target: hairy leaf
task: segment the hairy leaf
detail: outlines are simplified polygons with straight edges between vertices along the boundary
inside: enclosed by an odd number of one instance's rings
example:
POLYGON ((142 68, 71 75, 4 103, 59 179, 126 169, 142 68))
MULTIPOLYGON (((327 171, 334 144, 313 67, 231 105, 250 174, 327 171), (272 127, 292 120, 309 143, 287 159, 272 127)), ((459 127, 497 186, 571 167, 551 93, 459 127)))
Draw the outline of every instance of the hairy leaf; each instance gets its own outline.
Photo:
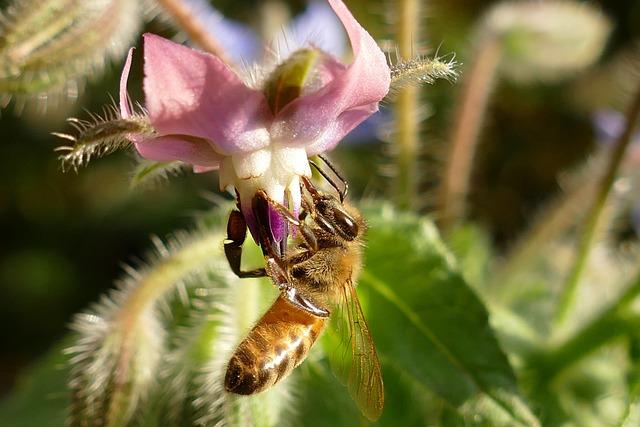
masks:
POLYGON ((168 179, 173 176, 179 175, 185 171, 189 166, 184 163, 179 161, 161 162, 144 159, 140 159, 139 163, 134 170, 131 180, 131 188, 136 188, 154 186, 160 182, 168 179))
POLYGON ((66 407, 69 402, 70 395, 65 387, 68 371, 65 367, 68 358, 62 354, 61 349, 68 344, 69 340, 57 345, 30 369, 26 375, 21 375, 12 394, 0 402, 0 425, 4 426, 21 427, 42 426, 49 425, 54 426, 63 425, 67 414, 66 407))
MULTIPOLYGON (((516 425, 537 425, 537 421, 520 397, 514 373, 498 343, 488 321, 488 314, 482 302, 468 286, 454 264, 453 258, 439 238, 435 228, 431 222, 411 215, 393 211, 389 206, 375 206, 364 211, 370 225, 365 269, 360 278, 359 295, 367 308, 370 329, 374 337, 386 375, 390 372, 389 362, 406 372, 416 385, 432 391, 453 407, 460 408, 480 398, 486 398, 516 425)), ((380 423, 385 424, 388 420, 384 412, 380 423)))
POLYGON ((208 233, 178 238, 167 244, 155 240, 158 255, 151 259, 148 267, 136 270, 129 267, 127 276, 116 290, 106 296, 88 312, 77 315, 72 326, 77 335, 73 345, 69 348, 71 371, 69 383, 73 396, 70 412, 71 425, 93 426, 108 425, 118 426, 126 424, 138 411, 142 411, 157 383, 163 354, 166 350, 166 331, 162 325, 161 312, 167 296, 184 289, 184 281, 212 269, 220 269, 220 259, 210 255, 219 249, 221 234, 208 233))

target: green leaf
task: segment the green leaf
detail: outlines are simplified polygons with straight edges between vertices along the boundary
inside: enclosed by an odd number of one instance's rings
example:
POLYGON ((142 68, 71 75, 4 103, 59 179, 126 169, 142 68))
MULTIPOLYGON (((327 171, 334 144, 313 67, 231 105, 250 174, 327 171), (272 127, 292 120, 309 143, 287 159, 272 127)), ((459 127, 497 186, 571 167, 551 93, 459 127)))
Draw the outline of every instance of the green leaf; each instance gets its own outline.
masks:
POLYGON ((626 379, 628 395, 629 395, 629 403, 620 425, 625 426, 637 425, 640 424, 640 337, 637 333, 629 337, 628 354, 631 364, 630 370, 626 379))
POLYGON ((313 360, 312 355, 297 369, 300 394, 297 403, 296 411, 298 415, 292 424, 296 426, 315 427, 321 427, 329 425, 336 426, 343 426, 356 425, 361 416, 355 403, 348 394, 346 389, 331 372, 327 363, 319 360, 313 360))
POLYGON ((61 350, 67 346, 68 341, 53 348, 49 353, 33 366, 28 373, 20 379, 12 395, 0 402, 0 425, 16 427, 47 426, 64 426, 67 413, 67 409, 71 395, 66 386, 68 371, 66 367, 67 358, 61 350))
POLYGON ((539 425, 537 421, 520 396, 513 371, 505 355, 500 348, 488 320, 488 314, 482 302, 468 286, 456 268, 453 258, 440 239, 434 225, 425 219, 392 210, 389 206, 372 206, 364 211, 370 223, 365 269, 360 279, 359 294, 368 310, 369 323, 386 373, 388 368, 384 361, 390 360, 409 374, 416 382, 433 391, 453 407, 459 407, 479 397, 488 398, 512 419, 512 424, 539 425))
POLYGON ((296 417, 292 425, 309 427, 366 425, 389 426, 404 426, 435 425, 442 410, 443 402, 421 385, 415 383, 409 375, 391 364, 385 365, 389 368, 385 380, 385 387, 387 394, 384 411, 381 419, 374 423, 369 422, 361 413, 343 385, 332 372, 326 360, 318 360, 312 356, 298 370, 298 386, 299 396, 296 402, 296 417))
POLYGON ((139 163, 134 170, 131 179, 130 185, 133 190, 142 187, 151 187, 160 182, 169 179, 170 177, 179 175, 188 169, 188 165, 179 161, 161 162, 144 159, 140 159, 139 163))
POLYGON ((490 263, 492 259, 492 249, 490 237, 486 231, 471 224, 466 224, 457 227, 448 235, 447 242, 455 256, 460 269, 467 283, 478 290, 482 289, 487 284, 490 271, 490 263))

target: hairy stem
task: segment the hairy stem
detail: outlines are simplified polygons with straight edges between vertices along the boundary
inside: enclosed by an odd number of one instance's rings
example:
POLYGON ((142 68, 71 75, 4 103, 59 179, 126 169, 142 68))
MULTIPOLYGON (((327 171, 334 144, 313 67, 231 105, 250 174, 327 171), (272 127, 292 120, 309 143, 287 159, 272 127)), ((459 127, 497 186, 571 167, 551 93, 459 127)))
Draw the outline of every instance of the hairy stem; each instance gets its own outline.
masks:
POLYGON ((136 346, 135 340, 138 336, 140 320, 149 310, 153 310, 158 301, 186 277, 202 269, 209 264, 212 256, 219 248, 220 236, 216 234, 209 234, 200 239, 194 241, 175 253, 163 259, 145 274, 138 278, 137 285, 124 303, 117 316, 118 328, 122 334, 120 348, 116 368, 111 400, 106 417, 108 427, 116 427, 122 425, 131 415, 131 408, 126 391, 129 386, 131 374, 130 370, 136 368, 130 365, 136 346))
POLYGON ((587 262, 591 246, 593 242, 601 215, 605 207, 609 195, 623 160, 637 121, 640 114, 640 86, 626 117, 626 127, 614 147, 605 172, 598 186, 595 200, 585 219, 584 226, 578 246, 575 261, 563 286, 561 292, 555 318, 556 326, 562 325, 567 318, 568 313, 572 310, 578 290, 578 285, 587 262))
MULTIPOLYGON (((514 275, 520 272, 543 252, 545 245, 562 235, 571 227, 575 225, 576 215, 585 210, 589 202, 593 200, 597 185, 597 180, 591 176, 599 169, 590 168, 586 173, 580 173, 587 179, 569 183, 569 188, 549 204, 534 221, 532 225, 509 252, 494 276, 491 283, 498 289, 507 284, 514 275)), ((598 155, 598 159, 605 153, 603 152, 598 155)), ((597 166, 603 163, 596 161, 597 166)))
POLYGON ((232 64, 232 62, 222 47, 204 27, 192 10, 181 0, 156 0, 175 20, 178 25, 182 28, 192 41, 205 51, 217 56, 228 64, 232 64))
POLYGON ((220 235, 213 233, 192 242, 174 254, 164 259, 145 275, 140 278, 137 287, 131 294, 120 312, 120 320, 124 331, 130 331, 143 312, 151 307, 154 303, 183 279, 193 272, 198 271, 210 263, 210 257, 219 251, 220 241, 220 235))
POLYGON ((186 281, 196 278, 212 277, 209 272, 221 271, 222 267, 220 242, 222 238, 220 233, 203 230, 191 236, 176 237, 165 245, 159 239, 155 239, 156 253, 139 269, 127 268, 127 275, 121 282, 119 289, 115 289, 89 312, 76 316, 73 326, 78 335, 73 346, 69 348, 71 369, 69 382, 73 395, 69 414, 71 425, 85 425, 87 420, 91 420, 91 425, 103 425, 107 427, 119 427, 128 424, 143 408, 145 400, 155 392, 163 351, 167 346, 165 339, 166 332, 161 309, 167 309, 167 295, 182 290, 180 296, 187 298, 186 281))
POLYGON ((501 47, 500 40, 494 37, 489 37, 482 42, 466 74, 465 82, 458 103, 458 108, 449 145, 449 149, 445 162, 438 200, 439 216, 442 227, 445 231, 450 229, 464 216, 466 208, 466 200, 477 143, 479 133, 495 78, 501 55, 501 47))
POLYGON ((542 376, 546 381, 550 381, 561 372, 572 366, 592 353, 603 345, 617 338, 630 333, 635 334, 640 326, 640 316, 628 310, 629 306, 640 294, 640 276, 638 276, 616 302, 572 336, 543 353, 528 357, 529 364, 544 372, 542 376))
POLYGON ((591 200, 594 192, 593 182, 586 185, 580 186, 553 203, 548 212, 537 221, 531 230, 527 232, 518 245, 513 249, 506 262, 497 274, 495 283, 499 285, 506 282, 514 273, 521 271, 531 259, 539 255, 542 247, 560 234, 575 222, 576 205, 583 201, 591 200))
MULTIPOLYGON (((418 188, 417 161, 419 152, 418 148, 419 120, 417 113, 419 105, 419 90, 415 87, 406 87, 399 90, 397 97, 395 112, 396 140, 397 149, 396 162, 396 169, 397 173, 395 185, 396 205, 402 209, 415 209, 415 201, 418 188)), ((401 60, 408 60, 414 56, 414 40, 419 40, 419 18, 421 14, 421 2, 417 0, 403 0, 398 3, 398 22, 396 22, 398 50, 401 60)))

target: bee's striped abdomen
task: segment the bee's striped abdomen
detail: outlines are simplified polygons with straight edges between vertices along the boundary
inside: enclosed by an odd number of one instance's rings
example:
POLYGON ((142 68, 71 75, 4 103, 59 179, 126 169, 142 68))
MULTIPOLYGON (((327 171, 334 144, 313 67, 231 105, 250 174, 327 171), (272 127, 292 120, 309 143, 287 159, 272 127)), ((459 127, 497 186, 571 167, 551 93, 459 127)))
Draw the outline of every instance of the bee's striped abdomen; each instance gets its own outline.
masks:
POLYGON ((292 304, 284 296, 279 296, 271 307, 263 316, 240 344, 231 358, 228 365, 225 377, 225 387, 227 391, 243 395, 254 394, 265 390, 286 376, 306 358, 310 349, 325 326, 326 318, 316 316, 292 304))

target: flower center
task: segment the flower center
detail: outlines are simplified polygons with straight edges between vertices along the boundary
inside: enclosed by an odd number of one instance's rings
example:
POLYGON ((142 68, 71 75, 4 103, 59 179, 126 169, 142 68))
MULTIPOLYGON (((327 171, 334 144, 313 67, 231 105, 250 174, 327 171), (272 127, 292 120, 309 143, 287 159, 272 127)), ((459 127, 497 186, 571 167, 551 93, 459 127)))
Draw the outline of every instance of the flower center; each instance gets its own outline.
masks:
MULTIPOLYGON (((275 202, 285 205, 296 215, 300 208, 301 198, 299 176, 312 176, 306 152, 304 147, 292 147, 279 143, 273 142, 269 146, 252 152, 235 154, 224 159, 220 169, 220 185, 222 189, 232 186, 236 188, 239 194, 241 210, 249 226, 253 236, 257 238, 258 226, 252 210, 252 199, 259 190, 263 190, 275 202)), ((260 224, 269 224, 274 240, 279 241, 283 239, 285 233, 283 219, 272 211, 268 218, 259 219, 260 224)))

